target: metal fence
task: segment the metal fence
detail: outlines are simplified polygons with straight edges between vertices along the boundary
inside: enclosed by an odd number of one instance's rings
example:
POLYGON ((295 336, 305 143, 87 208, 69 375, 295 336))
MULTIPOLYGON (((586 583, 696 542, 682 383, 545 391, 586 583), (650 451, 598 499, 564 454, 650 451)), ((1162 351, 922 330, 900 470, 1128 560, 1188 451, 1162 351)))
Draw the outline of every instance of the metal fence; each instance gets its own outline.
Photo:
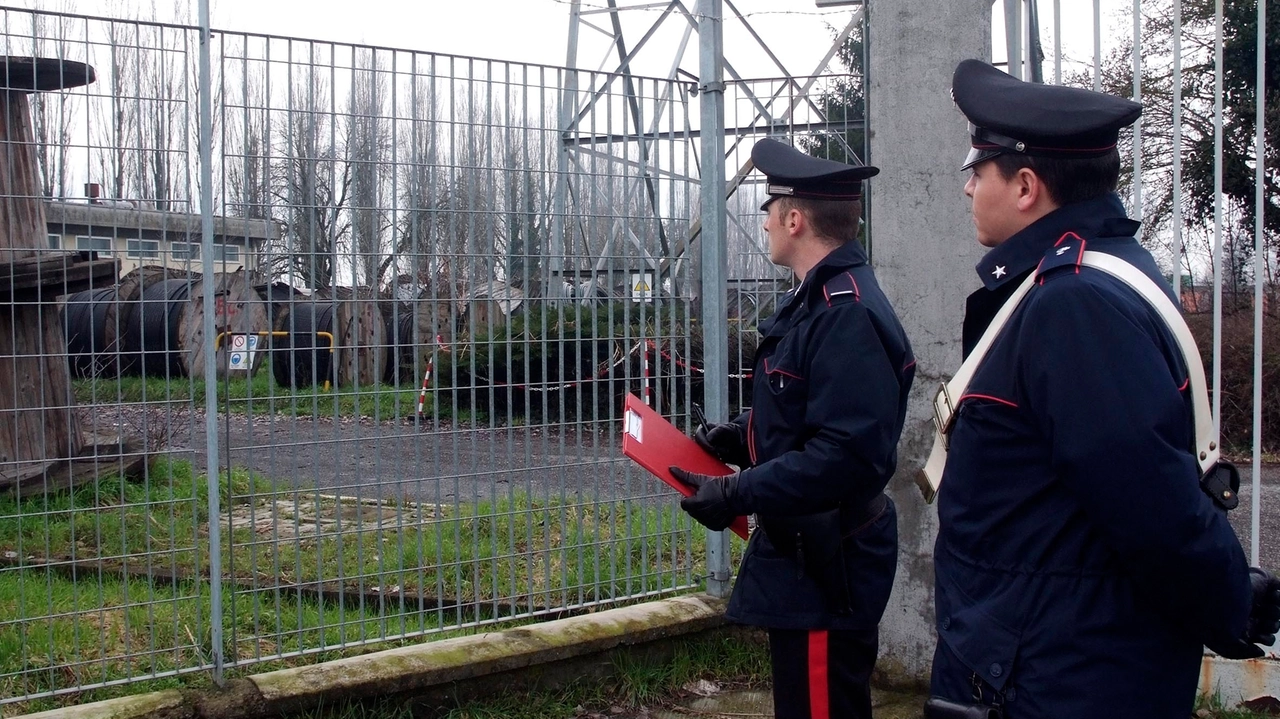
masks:
MULTIPOLYGON (((668 490, 619 455, 621 402, 632 391, 687 430, 691 403, 702 396, 702 332, 733 334, 730 375, 733 410, 749 389, 753 328, 787 284, 759 243, 759 186, 736 177, 731 208, 730 317, 699 318, 697 87, 688 82, 243 33, 212 32, 204 68, 199 28, 0 8, 0 29, 9 54, 89 63, 95 82, 11 99, 6 148, 32 160, 33 174, 7 171, 5 194, 27 226, 10 228, 15 288, 28 265, 61 267, 57 289, 9 298, 35 325, 60 331, 66 344, 25 340, 9 327, 15 353, 39 362, 34 370, 16 369, 0 417, 38 417, 42 426, 5 439, 0 522, 0 704, 186 672, 239 666, 608 605, 697 587, 708 573, 706 534, 679 511, 668 490), (37 402, 22 387, 45 376, 63 378, 37 402)), ((791 134, 847 150, 856 120, 823 126, 829 109, 806 99, 850 80, 848 76, 737 81, 728 89, 729 165, 743 168, 754 134, 791 134)), ((72 85, 73 66, 54 64, 57 85, 72 85)))
MULTIPOLYGON (((734 79, 726 84, 727 304, 722 315, 704 316, 698 243, 702 155, 697 82, 580 70, 283 37, 212 32, 205 83, 200 28, 0 8, 0 30, 9 54, 87 61, 97 72, 90 85, 7 99, 2 193, 13 219, 5 237, 11 318, 0 322, 0 556, 0 704, 185 672, 226 668, 541 617, 687 590, 732 564, 676 507, 667 491, 618 455, 621 397, 633 391, 687 430, 690 404, 703 395, 703 338, 728 334, 729 409, 748 397, 754 330, 790 280, 769 262, 759 226, 760 187, 746 171, 749 146, 764 134, 788 136, 808 151, 842 159, 866 153, 860 75, 734 79)), ((1074 39, 1054 0, 1052 20, 1034 15, 1035 4, 1008 0, 1005 45, 1012 72, 1139 95, 1149 109, 1128 145, 1124 191, 1189 310, 1213 358, 1216 409, 1231 448, 1252 455, 1252 516, 1232 518, 1262 564, 1276 565, 1261 501, 1267 413, 1278 412, 1259 336, 1274 314, 1276 180, 1257 164, 1277 91, 1255 92, 1274 54, 1249 53, 1242 1, 1132 3, 1133 40, 1103 45, 1104 14, 1074 39), (1048 61, 1024 63, 1024 48, 1044 48, 1038 28, 1054 27, 1048 61), (1245 364, 1229 348, 1249 340, 1245 364)))

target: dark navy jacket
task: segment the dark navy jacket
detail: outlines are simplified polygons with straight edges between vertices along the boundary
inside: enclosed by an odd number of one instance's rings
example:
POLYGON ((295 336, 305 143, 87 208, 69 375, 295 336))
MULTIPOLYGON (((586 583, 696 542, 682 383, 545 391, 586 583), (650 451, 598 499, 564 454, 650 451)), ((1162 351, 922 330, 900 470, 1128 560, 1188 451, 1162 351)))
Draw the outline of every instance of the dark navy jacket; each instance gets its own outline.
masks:
POLYGON ((739 491, 746 512, 774 515, 805 515, 843 505, 858 526, 845 526, 844 551, 854 611, 845 617, 829 614, 813 580, 800 576, 798 563, 776 551, 762 530, 752 533, 726 614, 734 621, 779 629, 868 629, 876 627, 885 608, 896 568, 896 515, 890 502, 872 517, 858 517, 859 511, 880 494, 896 467, 896 452, 915 364, 906 336, 876 280, 861 246, 851 242, 829 253, 760 328, 763 337, 756 354, 751 410, 734 421, 745 425, 752 466, 742 470, 739 491))
POLYGON ((959 406, 938 501, 940 530, 935 549, 937 644, 932 679, 934 694, 959 701, 971 700, 976 685, 986 703, 1004 702, 1009 719, 1106 717, 1184 719, 1192 712, 1204 642, 1242 634, 1250 603, 1245 556, 1225 516, 1199 488, 1187 371, 1177 344, 1155 310, 1123 281, 1078 263, 1083 249, 1105 252, 1129 261, 1163 286, 1155 261, 1133 238, 1139 224, 1126 218, 1119 197, 1109 196, 1060 208, 993 249, 977 266, 985 286, 969 299, 965 322, 966 355, 1006 296, 1033 271, 1039 278, 992 346, 959 406))

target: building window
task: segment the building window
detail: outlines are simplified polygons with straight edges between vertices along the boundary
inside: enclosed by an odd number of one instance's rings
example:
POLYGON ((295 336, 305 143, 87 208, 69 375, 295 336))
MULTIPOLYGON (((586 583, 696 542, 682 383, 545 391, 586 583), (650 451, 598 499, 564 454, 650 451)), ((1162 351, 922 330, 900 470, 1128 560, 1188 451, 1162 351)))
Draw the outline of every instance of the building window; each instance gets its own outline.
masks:
POLYGON ((61 249, 61 236, 54 234, 48 234, 48 245, 50 249, 61 249))
POLYGON ((160 258, 159 242, 154 240, 128 239, 126 253, 129 258, 160 258))
POLYGON ((76 247, 77 251, 95 251, 104 256, 112 256, 113 252, 113 242, 112 238, 85 236, 76 236, 76 247))
POLYGON ((200 243, 174 242, 171 245, 171 259, 181 261, 197 260, 200 256, 200 243))
POLYGON ((238 245, 222 244, 215 244, 213 247, 213 258, 215 262, 228 263, 238 263, 240 260, 240 249, 238 245))

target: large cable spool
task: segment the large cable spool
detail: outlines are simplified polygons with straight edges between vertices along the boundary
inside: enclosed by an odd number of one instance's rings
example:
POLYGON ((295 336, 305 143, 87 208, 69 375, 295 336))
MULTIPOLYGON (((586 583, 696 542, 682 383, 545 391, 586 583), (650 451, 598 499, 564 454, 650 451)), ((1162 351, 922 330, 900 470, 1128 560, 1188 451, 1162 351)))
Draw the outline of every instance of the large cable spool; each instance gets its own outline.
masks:
POLYGON ((81 378, 101 377, 110 378, 117 376, 118 370, 117 355, 113 347, 109 347, 105 335, 109 312, 113 311, 117 296, 115 286, 84 291, 67 296, 64 300, 61 309, 61 317, 66 339, 69 367, 74 377, 81 378))
POLYGON ((333 380, 333 354, 330 350, 327 338, 322 338, 317 333, 333 333, 333 322, 337 305, 331 301, 317 302, 297 302, 291 308, 280 326, 290 334, 273 344, 272 372, 277 384, 294 388, 307 387, 333 380))
MULTIPOLYGON (((173 271, 142 271, 122 279, 117 292, 119 321, 120 373, 164 377, 192 377, 201 380, 205 375, 205 353, 218 344, 218 355, 215 360, 217 377, 225 377, 229 371, 233 336, 238 335, 258 335, 261 339, 269 329, 264 304, 240 272, 213 274, 209 279, 195 274, 172 277, 173 271), (205 311, 212 311, 215 337, 205 337, 205 311), (213 282, 213 306, 204 307, 205 281, 213 282)), ((251 375, 260 363, 263 353, 258 352, 248 370, 251 375)), ((108 336, 112 324, 108 316, 108 336)))

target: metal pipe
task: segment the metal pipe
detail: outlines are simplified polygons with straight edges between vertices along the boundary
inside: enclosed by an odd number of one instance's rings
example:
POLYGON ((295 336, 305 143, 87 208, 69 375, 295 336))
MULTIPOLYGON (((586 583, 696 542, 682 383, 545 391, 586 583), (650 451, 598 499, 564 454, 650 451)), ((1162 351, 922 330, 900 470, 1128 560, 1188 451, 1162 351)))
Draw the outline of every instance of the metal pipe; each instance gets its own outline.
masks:
POLYGON ((1054 83, 1060 85, 1062 82, 1062 53, 1061 30, 1061 0, 1054 0, 1053 6, 1054 20, 1055 65, 1054 83))
MULTIPOLYGON (((565 218, 569 188, 568 148, 563 141, 556 149, 557 159, 557 171, 554 179, 556 184, 551 222, 551 234, 548 245, 548 260, 549 280, 545 289, 547 297, 554 301, 563 296, 563 274, 565 218)), ((572 127, 577 125, 574 109, 577 101, 577 50, 582 9, 580 0, 572 0, 570 7, 570 22, 563 90, 559 115, 559 130, 562 140, 570 139, 572 127)))
MULTIPOLYGON (((723 47, 722 0, 699 0, 700 97, 702 168, 701 184, 703 240, 701 246, 701 312, 704 349, 704 391, 707 416, 715 423, 728 420, 728 355, 725 270, 727 266, 725 185, 723 47)), ((707 533, 708 593, 718 597, 727 596, 731 587, 727 532, 707 533)))
POLYGON ((1173 291, 1180 302, 1182 295, 1181 281, 1183 240, 1182 235, 1183 216, 1182 211, 1182 74, 1181 51, 1182 16, 1182 0, 1173 0, 1173 67, 1172 90, 1172 233, 1172 277, 1173 291))
POLYGON ((1007 68, 1009 74, 1020 79, 1025 79, 1022 42, 1022 0, 1005 0, 1005 25, 1007 68))
MULTIPOLYGON (((1132 189, 1133 193, 1131 213, 1134 219, 1142 221, 1144 214, 1142 191, 1142 119, 1140 115, 1133 125, 1133 174, 1132 189)), ((1141 84, 1142 66, 1141 11, 1140 0, 1133 0, 1133 46, 1132 50, 1133 68, 1133 100, 1138 103, 1142 103, 1141 84)))
POLYGON ((1094 14, 1094 50, 1093 77, 1094 81, 1093 88, 1096 91, 1101 91, 1101 66, 1102 62, 1101 43, 1101 0, 1094 0, 1093 4, 1094 14))
POLYGON ((1261 458, 1262 445, 1263 309, 1263 288, 1265 272, 1264 222, 1265 200, 1265 165, 1266 33, 1266 0, 1257 0, 1257 15, 1256 36, 1257 46, 1256 71, 1255 172, 1254 337, 1252 482, 1250 562, 1254 565, 1260 564, 1261 458))
MULTIPOLYGON (((213 681, 220 686, 224 684, 223 620, 222 593, 221 519, 218 455, 216 352, 204 352, 207 467, 206 471, 209 551, 210 615, 210 639, 213 664, 213 681)), ((198 0, 200 46, 199 55, 199 142, 203 271, 205 277, 213 277, 215 272, 213 248, 212 137, 211 37, 209 0, 198 0)), ((213 282, 202 282, 203 332, 206 338, 215 335, 213 282)))
POLYGON ((1223 172, 1223 41, 1224 37, 1223 18, 1223 0, 1215 0, 1215 50, 1214 113, 1214 187, 1215 191, 1213 271, 1214 293, 1213 334, 1213 414, 1215 425, 1221 430, 1221 404, 1222 294, 1223 206, 1222 197, 1224 181, 1223 172))

